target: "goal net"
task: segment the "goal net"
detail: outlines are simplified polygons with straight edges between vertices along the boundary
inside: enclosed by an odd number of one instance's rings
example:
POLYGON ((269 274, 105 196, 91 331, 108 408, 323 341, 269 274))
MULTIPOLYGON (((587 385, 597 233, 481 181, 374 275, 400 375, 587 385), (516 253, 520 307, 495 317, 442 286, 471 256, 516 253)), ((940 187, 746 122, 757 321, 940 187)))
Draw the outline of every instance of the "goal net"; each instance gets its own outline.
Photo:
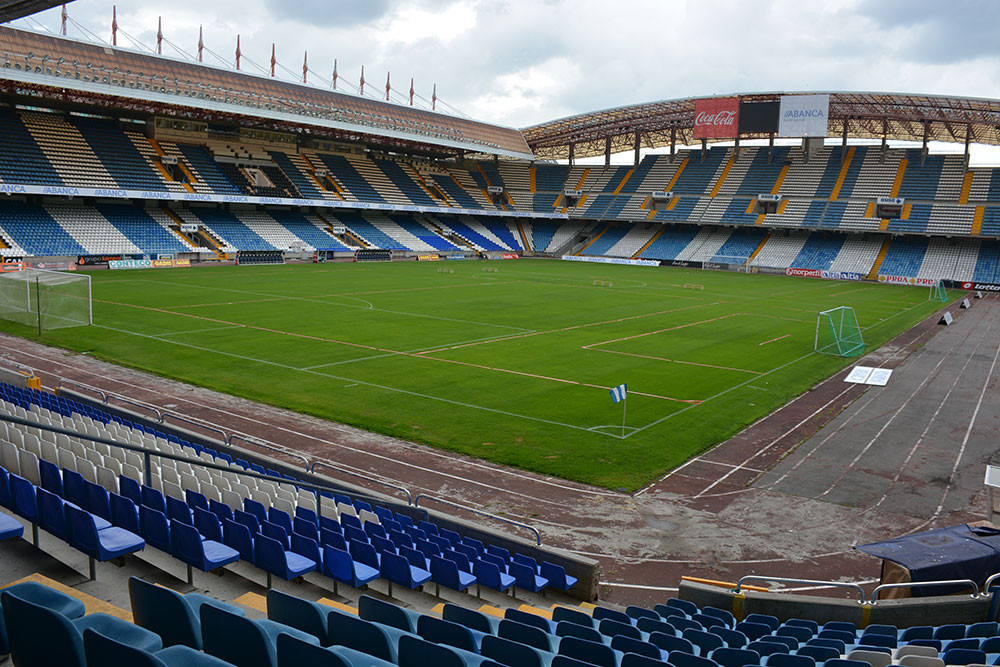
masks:
POLYGON ((935 284, 930 287, 929 292, 928 300, 932 301, 945 302, 949 302, 947 291, 942 281, 938 280, 935 284))
POLYGON ((820 312, 817 318, 815 342, 815 351, 820 353, 846 357, 858 356, 864 352, 865 346, 854 309, 850 307, 843 306, 820 312))
POLYGON ((38 269, 26 269, 18 272, 0 273, 0 318, 30 326, 40 325, 43 330, 80 326, 92 324, 91 285, 90 276, 38 269))

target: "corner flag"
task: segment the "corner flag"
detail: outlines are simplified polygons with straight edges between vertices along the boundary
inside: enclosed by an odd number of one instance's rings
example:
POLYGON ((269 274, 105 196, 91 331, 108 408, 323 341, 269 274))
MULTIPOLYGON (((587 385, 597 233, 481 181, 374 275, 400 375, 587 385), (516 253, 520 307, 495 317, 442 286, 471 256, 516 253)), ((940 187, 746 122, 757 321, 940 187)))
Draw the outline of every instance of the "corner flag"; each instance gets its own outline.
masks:
POLYGON ((627 397, 627 385, 624 383, 610 390, 611 399, 615 404, 623 400, 627 397))

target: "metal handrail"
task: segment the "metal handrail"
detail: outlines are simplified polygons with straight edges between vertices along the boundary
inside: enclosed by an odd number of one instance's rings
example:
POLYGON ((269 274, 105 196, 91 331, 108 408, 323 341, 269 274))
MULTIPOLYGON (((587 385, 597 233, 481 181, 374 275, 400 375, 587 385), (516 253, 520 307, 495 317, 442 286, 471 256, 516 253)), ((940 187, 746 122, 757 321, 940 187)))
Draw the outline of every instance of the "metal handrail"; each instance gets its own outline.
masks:
POLYGON ((168 411, 164 411, 160 423, 166 424, 166 418, 170 417, 178 421, 194 426, 215 432, 222 435, 222 442, 228 442, 229 436, 227 432, 220 428, 204 422, 173 413, 168 411))
POLYGON ((752 580, 784 583, 805 584, 810 585, 846 588, 857 591, 860 595, 860 603, 866 602, 866 595, 862 587, 858 584, 841 582, 780 577, 756 575, 745 575, 738 580, 734 592, 738 594, 744 582, 752 580))
POLYGON ((136 407, 151 411, 156 415, 158 424, 163 422, 163 412, 154 406, 131 399, 120 396, 112 393, 108 393, 105 403, 110 405, 110 401, 112 398, 120 402, 136 407))
POLYGON ((324 491, 336 493, 341 490, 329 484, 319 484, 297 480, 292 481, 284 478, 259 473, 241 468, 237 471, 228 466, 207 462, 199 458, 190 458, 134 445, 122 443, 102 436, 94 436, 61 427, 34 422, 14 416, 0 413, 0 420, 29 427, 36 428, 85 440, 101 443, 142 454, 146 458, 145 474, 148 484, 150 472, 149 459, 154 456, 171 460, 180 461, 210 469, 282 484, 287 484, 315 491, 324 491))
POLYGON ((541 537, 539 531, 530 525, 492 514, 482 510, 427 494, 418 494, 413 503, 414 507, 419 507, 419 502, 422 497, 428 499, 492 519, 529 530, 533 532, 535 536, 537 545, 541 546, 541 537))
POLYGON ((981 594, 984 595, 990 594, 989 593, 991 585, 995 580, 1000 579, 1000 572, 988 576, 981 590, 981 594))
POLYGON ((2 357, 4 364, 14 367, 24 372, 28 373, 29 377, 36 377, 36 374, 33 368, 19 362, 10 359, 6 357, 2 357))
POLYGON ((309 472, 309 458, 288 448, 253 437, 237 433, 230 433, 225 444, 232 445, 233 438, 237 438, 256 446, 285 455, 300 459, 304 462, 304 469, 309 472))
POLYGON ((308 470, 311 473, 315 472, 317 467, 322 466, 335 470, 341 473, 379 484, 397 491, 403 492, 406 496, 408 506, 414 504, 411 492, 405 487, 381 480, 373 477, 368 474, 364 474, 358 473, 324 460, 315 460, 312 465, 308 470))
POLYGON ((105 391, 87 384, 76 381, 63 378, 59 378, 59 382, 60 386, 71 385, 81 388, 87 391, 99 394, 101 397, 102 403, 107 404, 108 402, 108 395, 105 391))
POLYGON ((872 605, 877 602, 879 593, 883 590, 891 588, 903 588, 926 587, 967 584, 973 588, 975 592, 971 594, 971 597, 978 597, 980 592, 978 584, 974 581, 970 579, 958 579, 954 580, 945 580, 925 582, 915 582, 893 583, 882 584, 878 586, 872 591, 871 599, 872 605))

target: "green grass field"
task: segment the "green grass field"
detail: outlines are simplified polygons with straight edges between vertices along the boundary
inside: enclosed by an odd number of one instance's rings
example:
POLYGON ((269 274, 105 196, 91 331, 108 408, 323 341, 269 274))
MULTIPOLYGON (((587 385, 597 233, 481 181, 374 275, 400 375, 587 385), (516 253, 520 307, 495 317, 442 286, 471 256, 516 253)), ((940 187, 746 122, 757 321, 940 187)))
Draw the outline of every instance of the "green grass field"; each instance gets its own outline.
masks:
MULTIPOLYGON (((817 311, 843 305, 855 307, 869 351, 933 313, 942 304, 928 301, 928 289, 676 269, 523 260, 502 262, 339 264, 201 268, 93 273, 94 326, 44 332, 43 341, 121 364, 247 398, 537 472, 614 488, 636 489, 758 419, 846 365, 850 360, 812 353, 817 311), (624 382, 629 388, 626 431, 622 438, 622 404, 612 404, 608 389, 624 382), (703 290, 684 289, 684 283, 702 284, 703 290), (596 280, 612 281, 612 287, 593 285, 596 280)), ((29 327, 0 321, 0 330, 36 339, 29 327)))

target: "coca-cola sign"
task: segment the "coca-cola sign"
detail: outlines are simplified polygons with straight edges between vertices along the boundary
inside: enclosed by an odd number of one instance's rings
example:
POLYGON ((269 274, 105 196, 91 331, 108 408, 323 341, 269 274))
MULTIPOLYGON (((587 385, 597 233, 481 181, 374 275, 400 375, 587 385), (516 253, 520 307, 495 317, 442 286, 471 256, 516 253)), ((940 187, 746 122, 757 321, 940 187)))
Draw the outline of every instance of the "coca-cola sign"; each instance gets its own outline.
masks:
POLYGON ((699 99, 695 101, 695 117, 693 131, 694 139, 727 138, 737 137, 739 109, 739 98, 734 96, 729 98, 719 98, 699 99))

